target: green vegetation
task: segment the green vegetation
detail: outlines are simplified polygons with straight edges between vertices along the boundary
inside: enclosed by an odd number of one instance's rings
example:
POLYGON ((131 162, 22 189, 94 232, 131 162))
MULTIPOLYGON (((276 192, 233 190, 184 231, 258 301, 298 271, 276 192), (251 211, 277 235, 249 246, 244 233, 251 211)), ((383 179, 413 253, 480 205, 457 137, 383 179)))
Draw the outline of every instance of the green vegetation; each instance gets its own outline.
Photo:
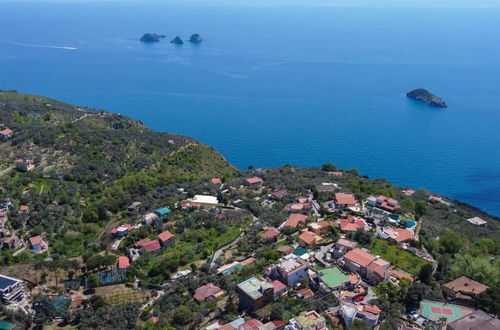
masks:
POLYGON ((377 238, 371 240, 369 248, 371 252, 375 255, 380 255, 384 259, 388 261, 396 267, 406 271, 413 275, 418 275, 421 268, 425 265, 429 263, 413 254, 400 248, 397 245, 389 243, 388 241, 377 238))

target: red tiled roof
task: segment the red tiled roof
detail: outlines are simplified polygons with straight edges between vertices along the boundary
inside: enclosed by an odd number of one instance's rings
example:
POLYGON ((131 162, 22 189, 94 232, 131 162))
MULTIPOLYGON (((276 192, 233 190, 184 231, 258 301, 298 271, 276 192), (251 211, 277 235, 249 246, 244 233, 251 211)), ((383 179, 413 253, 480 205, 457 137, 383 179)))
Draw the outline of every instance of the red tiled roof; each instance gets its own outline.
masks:
POLYGON ((118 268, 121 269, 125 269, 129 267, 130 266, 130 262, 128 258, 129 257, 124 256, 120 256, 118 259, 118 268))
POLYGON ((19 210, 22 212, 30 210, 28 209, 30 208, 26 205, 21 205, 19 210))
POLYGON ((363 267, 367 267, 372 261, 376 259, 376 257, 375 256, 360 249, 353 249, 345 254, 344 258, 349 261, 353 262, 363 267))
POLYGON ((159 318, 155 316, 151 316, 149 320, 154 324, 158 324, 159 322, 159 318))
POLYGON ((283 190, 278 190, 271 193, 271 196, 274 197, 281 197, 287 194, 287 191, 282 189, 283 190))
POLYGON ((29 242, 31 245, 32 246, 38 245, 43 243, 43 240, 41 236, 39 235, 29 238, 29 242))
POLYGON ((274 280, 272 283, 272 284, 274 288, 274 292, 275 294, 280 292, 286 289, 287 287, 287 286, 278 280, 274 280))
POLYGON ((378 306, 374 305, 363 305, 363 310, 373 314, 377 315, 381 313, 381 309, 378 306))
POLYGON ((450 282, 443 284, 443 287, 453 291, 456 293, 460 292, 465 293, 470 293, 479 294, 484 291, 488 289, 489 287, 464 276, 462 276, 450 282))
POLYGON ((340 219, 340 227, 341 231, 347 231, 354 232, 358 230, 359 229, 364 229, 365 227, 365 222, 363 219, 359 219, 352 217, 351 217, 347 219, 340 219))
POLYGON ((305 288, 300 290, 299 291, 298 289, 297 294, 301 295, 305 297, 312 297, 314 296, 314 292, 309 288, 305 288))
POLYGON ((284 224, 284 227, 291 227, 295 228, 297 227, 299 223, 304 222, 306 221, 308 217, 306 215, 298 214, 295 213, 290 215, 284 224))
POLYGON ((262 238, 265 239, 269 239, 277 237, 279 234, 278 230, 274 228, 268 228, 266 232, 261 235, 262 238))
POLYGON ((209 298, 213 297, 218 293, 222 291, 222 289, 216 286, 212 283, 208 283, 208 284, 202 286, 196 289, 193 297, 198 301, 204 301, 208 299, 209 298))
POLYGON ((9 129, 5 129, 1 131, 0 130, 0 135, 5 135, 12 134, 13 132, 13 131, 9 129))
POLYGON ((238 327, 238 329, 251 330, 258 330, 262 329, 263 324, 257 319, 252 319, 242 324, 238 327))
POLYGON ((343 175, 343 173, 338 171, 333 171, 335 172, 330 172, 327 174, 334 176, 339 176, 339 177, 343 175))
POLYGON ((289 246, 282 246, 276 249, 276 250, 281 253, 286 254, 284 255, 292 253, 294 250, 294 248, 289 246))
POLYGON ((299 240, 301 240, 308 245, 310 245, 314 243, 315 241, 315 237, 316 237, 314 233, 307 231, 306 231, 299 235, 299 240))
POLYGON ((212 184, 220 184, 222 183, 220 178, 212 178, 211 180, 212 184))
POLYGON ((158 237, 161 242, 165 242, 174 237, 176 236, 168 231, 165 231, 158 235, 158 237))
POLYGON ((414 238, 414 233, 411 231, 405 229, 399 228, 395 228, 394 230, 398 235, 393 239, 398 243, 400 243, 408 241, 414 238))
POLYGON ((339 204, 348 205, 352 205, 356 204, 356 201, 354 195, 346 193, 336 193, 335 195, 335 199, 338 205, 339 204))
POLYGON ((367 266, 367 270, 373 272, 377 274, 383 278, 386 278, 389 273, 389 271, 385 269, 381 266, 376 263, 372 262, 367 266))
POLYGON ((144 251, 149 252, 155 251, 161 248, 160 243, 158 240, 152 240, 148 238, 145 238, 135 243, 136 247, 137 246, 143 247, 144 251))
POLYGON ((407 190, 402 190, 402 193, 408 196, 410 196, 414 194, 415 192, 415 190, 409 189, 405 189, 407 190))
POLYGON ((247 178, 246 181, 248 184, 255 184, 264 182, 261 180, 263 179, 261 179, 257 177, 253 177, 251 178, 247 178))
POLYGON ((405 278, 411 280, 409 281, 413 281, 414 280, 412 276, 410 275, 394 269, 392 270, 390 270, 391 275, 399 279, 401 279, 405 278))

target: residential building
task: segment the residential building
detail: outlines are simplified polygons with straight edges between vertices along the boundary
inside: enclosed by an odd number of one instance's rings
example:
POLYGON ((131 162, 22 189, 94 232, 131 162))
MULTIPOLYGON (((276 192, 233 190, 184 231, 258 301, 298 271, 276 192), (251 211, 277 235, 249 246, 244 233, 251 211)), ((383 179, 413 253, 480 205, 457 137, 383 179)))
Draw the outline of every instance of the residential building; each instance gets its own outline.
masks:
POLYGON ((195 195, 192 199, 188 199, 188 202, 192 203, 194 205, 199 205, 199 207, 213 207, 219 205, 219 202, 216 196, 202 195, 195 195))
POLYGON ((385 211, 389 212, 393 212, 400 209, 399 204, 397 200, 381 195, 375 197, 371 196, 367 198, 366 203, 371 206, 376 207, 385 211))
POLYGON ((23 243, 21 239, 14 235, 14 236, 9 237, 5 238, 2 242, 2 248, 7 249, 15 249, 19 248, 22 244, 23 243))
POLYGON ((198 301, 199 302, 210 301, 215 299, 223 295, 224 291, 220 288, 212 283, 207 284, 200 287, 195 290, 195 294, 193 295, 194 299, 198 301))
POLYGON ((354 217, 353 217, 346 218, 342 218, 338 220, 340 230, 344 233, 354 233, 360 230, 364 231, 366 228, 366 221, 363 219, 354 217))
POLYGON ((394 242, 398 245, 401 245, 409 242, 414 239, 415 236, 413 232, 409 230, 401 228, 387 227, 383 229, 383 231, 388 237, 388 239, 394 242))
POLYGON ((257 279, 256 277, 252 277, 238 284, 237 289, 238 294, 239 298, 239 310, 245 310, 254 311, 259 309, 263 307, 274 300, 274 287, 272 284, 265 281, 261 279, 257 279))
POLYGON ((434 203, 438 203, 443 201, 443 198, 440 196, 435 195, 431 195, 428 197, 428 201, 434 203))
POLYGON ((124 256, 120 256, 118 259, 118 269, 126 269, 130 266, 130 262, 128 257, 124 256))
POLYGON ((161 249, 161 245, 158 239, 152 240, 148 238, 145 238, 135 243, 135 247, 136 246, 142 249, 143 252, 153 252, 157 251, 161 249))
POLYGON ((486 227, 488 222, 478 217, 473 217, 466 220, 468 221, 468 222, 474 225, 482 227, 486 227))
POLYGON ((46 251, 47 249, 47 245, 46 243, 40 235, 38 235, 28 239, 30 249, 34 252, 36 253, 40 253, 46 251))
POLYGON ((308 218, 308 216, 301 214, 295 213, 291 213, 293 214, 290 214, 286 221, 283 223, 282 227, 285 228, 297 228, 300 223, 304 223, 305 224, 308 218))
POLYGON ((374 255, 357 248, 348 252, 344 255, 345 267, 351 271, 357 272, 363 276, 365 276, 368 265, 373 261, 377 259, 374 255))
POLYGON ((343 173, 344 172, 336 171, 331 171, 333 172, 329 172, 327 173, 331 176, 339 177, 342 177, 343 173))
POLYGON ((491 330, 500 329, 500 320, 497 318, 491 316, 484 312, 480 310, 473 311, 474 312, 447 324, 446 330, 491 330))
POLYGON ((329 232, 331 228, 331 225, 329 221, 328 221, 322 220, 324 221, 320 221, 311 223, 308 225, 309 229, 317 235, 323 235, 329 232))
POLYGON ((319 193, 331 193, 335 192, 335 191, 338 186, 336 184, 326 183, 322 183, 324 184, 316 185, 316 191, 319 193))
POLYGON ((261 233, 262 240, 266 243, 271 243, 276 241, 278 236, 279 236, 279 232, 276 228, 272 227, 269 227, 262 235, 261 233))
POLYGON ((390 263, 382 259, 378 258, 371 262, 366 268, 366 277, 369 282, 375 285, 383 281, 389 280, 391 274, 389 269, 390 263))
POLYGON ((343 238, 340 238, 335 244, 331 252, 333 256, 333 257, 337 258, 337 259, 342 257, 348 252, 353 249, 357 247, 357 242, 348 240, 343 238))
POLYGON ((489 287, 485 285, 464 276, 463 276, 442 285, 446 298, 465 304, 472 305, 479 294, 487 290, 489 287))
POLYGON ((317 242, 321 240, 321 237, 318 237, 315 233, 306 230, 301 233, 298 237, 298 242, 300 246, 302 246, 313 247, 317 242))
POLYGON ((258 177, 251 177, 253 178, 248 178, 245 180, 245 184, 251 186, 255 185, 259 185, 263 183, 263 180, 258 177))
POLYGON ((290 254, 280 259, 279 262, 274 265, 270 266, 266 269, 266 275, 272 279, 277 279, 290 286, 295 284, 304 278, 308 276, 308 263, 304 260, 298 256, 294 254, 290 254))
POLYGON ((18 170, 24 172, 32 171, 34 168, 34 162, 32 159, 28 159, 20 158, 15 161, 17 171, 18 170))
POLYGON ((0 131, 0 140, 4 140, 9 138, 12 137, 13 133, 13 131, 9 129, 4 129, 0 131))
POLYGON ((288 291, 288 287, 280 281, 278 280, 276 280, 272 281, 274 297, 275 299, 284 296, 288 291))
POLYGON ((406 190, 402 190, 402 193, 407 196, 412 196, 415 192, 415 190, 409 189, 404 189, 406 190))
POLYGON ((288 325, 284 329, 291 330, 315 330, 326 329, 326 318, 320 315, 315 311, 313 310, 311 311, 305 311, 301 313, 296 317, 290 320, 288 325))
POLYGON ((381 311, 379 307, 375 305, 362 304, 357 306, 357 311, 358 309, 356 316, 362 320, 363 322, 369 326, 374 327, 378 324, 381 311))
POLYGON ((10 304, 23 298, 24 294, 24 288, 23 281, 18 279, 3 275, 0 275, 0 299, 2 303, 6 304, 10 304))
POLYGON ((159 220, 164 220, 171 212, 171 210, 167 207, 162 207, 155 210, 154 211, 155 214, 158 215, 159 220))
POLYGON ((337 208, 341 209, 356 206, 356 200, 353 194, 340 192, 335 194, 335 204, 337 208))
POLYGON ((143 224, 151 224, 155 221, 158 220, 158 215, 155 213, 153 211, 142 216, 141 220, 143 224))
POLYGON ((135 229, 135 226, 130 224, 124 224, 113 228, 110 230, 110 234, 116 237, 123 237, 127 235, 131 230, 135 229))
POLYGON ((215 185, 219 185, 223 183, 222 182, 220 178, 212 178, 211 181, 211 183, 215 185))
POLYGON ((283 198, 287 195, 287 191, 282 189, 281 190, 277 190, 272 192, 270 195, 271 198, 276 199, 278 200, 283 198))
POLYGON ((158 235, 158 238, 162 247, 173 247, 175 244, 175 235, 171 233, 168 231, 164 231, 158 235))
POLYGON ((322 269, 317 272, 317 276, 313 277, 313 278, 317 284, 323 283, 323 286, 331 290, 336 290, 344 288, 350 285, 351 281, 350 277, 345 273, 337 267, 331 267, 329 268, 322 269))
POLYGON ((132 203, 127 207, 127 211, 128 215, 135 215, 139 214, 139 212, 141 208, 142 203, 137 201, 136 201, 132 203))

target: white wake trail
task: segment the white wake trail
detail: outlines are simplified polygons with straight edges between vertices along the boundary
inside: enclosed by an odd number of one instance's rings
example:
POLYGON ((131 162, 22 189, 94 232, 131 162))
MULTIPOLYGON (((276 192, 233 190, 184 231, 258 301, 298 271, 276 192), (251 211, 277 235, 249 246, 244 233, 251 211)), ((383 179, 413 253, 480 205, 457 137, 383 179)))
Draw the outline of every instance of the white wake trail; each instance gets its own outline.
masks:
POLYGON ((61 46, 44 45, 28 44, 21 43, 8 40, 0 40, 0 42, 3 42, 11 44, 18 46, 26 47, 39 48, 59 49, 70 50, 75 50, 79 49, 75 47, 61 46))

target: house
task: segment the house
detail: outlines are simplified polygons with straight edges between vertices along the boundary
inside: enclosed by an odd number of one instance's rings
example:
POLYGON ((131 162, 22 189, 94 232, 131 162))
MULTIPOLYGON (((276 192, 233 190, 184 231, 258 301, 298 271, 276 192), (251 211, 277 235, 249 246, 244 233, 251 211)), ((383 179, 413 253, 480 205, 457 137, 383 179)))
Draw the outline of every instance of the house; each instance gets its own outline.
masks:
POLYGON ((481 310, 477 310, 472 313, 451 322, 446 325, 446 330, 487 330, 500 329, 500 319, 491 316, 481 310))
POLYGON ((314 293, 309 287, 308 287, 297 290, 296 295, 297 297, 302 298, 310 298, 314 297, 315 294, 314 293))
POLYGON ((359 318, 366 324, 369 326, 374 327, 378 324, 380 315, 382 311, 378 306, 374 305, 364 304, 362 304, 357 307, 358 311, 356 315, 359 318))
POLYGON ((468 221, 468 222, 474 225, 482 227, 486 227, 488 222, 478 217, 473 217, 466 220, 468 221))
POLYGON ((342 193, 336 193, 335 196, 335 204, 337 208, 341 209, 356 206, 356 200, 353 194, 348 193, 344 193, 340 192, 342 193))
POLYGON ((366 270, 369 264, 373 261, 377 259, 374 255, 357 248, 355 248, 345 254, 344 257, 345 267, 351 271, 356 272, 364 276, 366 275, 366 270))
POLYGON ((276 250, 283 255, 287 255, 291 254, 294 250, 294 248, 290 246, 285 245, 277 248, 276 250))
POLYGON ((335 192, 336 188, 339 187, 335 184, 329 183, 323 183, 319 185, 316 185, 315 187, 317 192, 320 193, 331 193, 335 192))
POLYGON ((155 210, 154 209, 154 213, 158 216, 159 220, 164 220, 168 215, 171 211, 170 209, 166 207, 161 207, 163 208, 159 208, 155 210))
POLYGON ((155 221, 158 220, 158 215, 155 213, 153 211, 142 216, 141 221, 144 224, 151 224, 155 221))
POLYGON ((219 205, 219 202, 216 196, 202 195, 196 195, 191 199, 187 201, 189 201, 194 204, 198 204, 202 206, 212 207, 215 206, 219 205))
POLYGON ((23 281, 15 278, 9 277, 4 275, 0 275, 0 301, 4 304, 10 304, 14 302, 22 299, 24 295, 24 288, 23 281))
POLYGON ((367 198, 366 203, 371 206, 375 207, 388 212, 393 212, 400 209, 398 201, 392 198, 387 197, 382 195, 380 195, 376 197, 375 196, 371 196, 367 198))
POLYGON ((198 301, 199 302, 211 301, 223 295, 224 291, 220 288, 212 283, 207 284, 200 287, 195 290, 195 294, 193 295, 194 299, 198 301))
POLYGON ((336 171, 331 171, 333 172, 329 172, 327 173, 331 176, 339 177, 342 177, 343 173, 344 172, 336 171))
POLYGON ((300 246, 310 246, 308 247, 314 246, 316 242, 322 239, 312 232, 305 230, 307 231, 302 232, 298 237, 298 242, 300 246))
POLYGON ((331 251, 332 255, 337 259, 342 257, 348 252, 353 249, 357 246, 357 242, 348 240, 343 238, 340 238, 335 244, 332 250, 331 251))
POLYGON ((2 242, 2 247, 5 249, 15 249, 19 248, 22 244, 23 243, 21 239, 16 236, 10 236, 12 237, 5 238, 2 242))
POLYGON ((280 281, 278 280, 274 280, 272 283, 273 287, 274 299, 279 298, 287 294, 288 290, 288 287, 280 281))
POLYGON ((263 180, 258 177, 251 177, 253 178, 248 178, 245 180, 245 184, 249 186, 259 185, 263 183, 263 180))
POLYGON ((124 256, 120 256, 118 259, 118 269, 126 269, 130 266, 130 262, 128 257, 124 256))
POLYGON ((301 214, 296 213, 292 213, 282 225, 283 228, 297 228, 300 223, 306 223, 308 216, 301 214))
POLYGON ((288 286, 294 285, 295 284, 304 278, 308 276, 308 263, 298 256, 293 254, 291 254, 282 258, 275 264, 268 267, 265 271, 266 276, 267 276, 274 280, 277 279, 279 280, 288 286))
POLYGON ((135 229, 135 226, 130 224, 124 224, 113 228, 109 231, 112 236, 119 237, 123 237, 127 235, 131 230, 135 229))
POLYGON ((276 241, 278 236, 279 236, 279 232, 276 228, 272 227, 269 227, 261 236, 262 240, 266 243, 271 243, 276 241))
POLYGON ((251 319, 245 322, 238 327, 239 330, 259 330, 264 329, 264 325, 260 320, 253 318, 255 319, 251 319))
POLYGON ((331 222, 327 221, 323 220, 323 221, 314 222, 309 224, 309 229, 317 235, 323 235, 329 232, 331 228, 330 223, 331 222))
POLYGON ((342 218, 338 221, 341 232, 346 233, 354 233, 358 231, 358 230, 362 230, 364 231, 366 227, 366 222, 365 220, 360 218, 351 217, 349 218, 342 218))
POLYGON ((175 235, 171 233, 168 231, 164 231, 158 235, 158 238, 162 247, 173 247, 175 244, 175 235))
POLYGON ((237 290, 239 298, 239 310, 245 310, 254 311, 259 309, 265 306, 269 303, 273 301, 274 297, 274 286, 270 283, 255 277, 250 277, 250 278, 242 282, 237 285, 237 290))
POLYGON ((366 268, 366 277, 369 282, 375 285, 383 281, 389 280, 391 274, 389 269, 390 263, 382 259, 378 258, 371 262, 366 268))
POLYGON ((19 212, 22 213, 27 213, 25 214, 29 213, 29 207, 26 205, 21 205, 19 209, 19 212))
POLYGON ((326 329, 326 318, 320 315, 315 311, 313 310, 311 311, 306 311, 302 312, 296 317, 290 320, 289 323, 288 329, 309 330, 315 330, 326 329))
POLYGON ((415 192, 415 190, 409 189, 404 189, 406 190, 402 190, 402 193, 407 196, 412 196, 415 192))
POLYGON ((27 172, 33 170, 34 168, 34 162, 32 159, 28 159, 20 158, 15 161, 16 167, 16 169, 23 172, 27 172))
POLYGON ((46 243, 40 235, 39 235, 31 237, 28 241, 30 247, 33 252, 38 253, 43 252, 47 250, 47 245, 46 243))
POLYGON ((142 203, 137 201, 136 201, 132 203, 127 207, 127 211, 128 215, 136 215, 139 213, 142 203))
POLYGON ((409 230, 401 228, 388 227, 383 229, 383 232, 388 235, 388 239, 395 242, 397 245, 401 245, 405 243, 407 243, 414 239, 415 236, 413 232, 409 230))
POLYGON ((300 202, 298 203, 293 203, 288 205, 287 208, 290 211, 294 212, 301 211, 305 211, 313 209, 311 203, 307 202, 300 203, 300 202))
POLYGON ((356 318, 362 321, 367 325, 371 327, 375 327, 378 323, 381 312, 381 310, 378 306, 374 305, 363 304, 357 305, 348 302, 344 302, 340 307, 333 307, 328 310, 328 315, 333 316, 341 317, 344 322, 344 327, 349 328, 356 318))
POLYGON ((160 243, 158 239, 152 240, 148 238, 145 238, 135 243, 135 247, 136 246, 142 249, 143 252, 153 252, 157 251, 161 249, 161 247, 160 243))
POLYGON ((464 276, 461 277, 442 285, 445 296, 449 299, 462 303, 472 305, 479 294, 487 290, 489 287, 485 285, 464 276))
POLYGON ((0 237, 7 237, 11 235, 11 233, 7 228, 3 228, 1 229, 0 230, 0 237))
POLYGON ((13 131, 9 129, 4 129, 0 131, 0 140, 4 140, 9 138, 12 137, 13 133, 13 131))
POLYGON ((443 201, 443 198, 440 196, 435 195, 431 195, 428 197, 428 201, 432 203, 438 203, 443 201))
POLYGON ((287 195, 287 191, 282 189, 283 190, 279 190, 273 191, 270 195, 270 196, 272 199, 276 199, 278 200, 283 198, 287 195))
POLYGON ((211 183, 215 185, 219 185, 223 183, 222 182, 220 178, 212 178, 211 181, 211 183))

